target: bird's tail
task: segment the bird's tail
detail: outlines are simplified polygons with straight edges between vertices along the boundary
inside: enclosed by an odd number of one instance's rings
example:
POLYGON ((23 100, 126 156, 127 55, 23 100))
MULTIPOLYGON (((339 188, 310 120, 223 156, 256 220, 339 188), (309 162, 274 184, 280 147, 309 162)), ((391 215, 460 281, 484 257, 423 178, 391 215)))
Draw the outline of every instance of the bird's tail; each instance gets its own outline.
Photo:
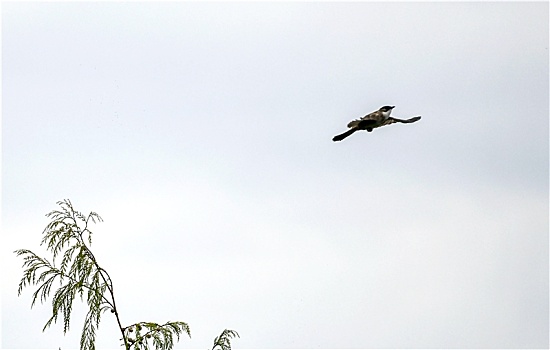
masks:
POLYGON ((332 140, 336 142, 336 141, 340 141, 351 135, 356 131, 359 129, 353 128, 345 132, 334 137, 333 138, 332 140))

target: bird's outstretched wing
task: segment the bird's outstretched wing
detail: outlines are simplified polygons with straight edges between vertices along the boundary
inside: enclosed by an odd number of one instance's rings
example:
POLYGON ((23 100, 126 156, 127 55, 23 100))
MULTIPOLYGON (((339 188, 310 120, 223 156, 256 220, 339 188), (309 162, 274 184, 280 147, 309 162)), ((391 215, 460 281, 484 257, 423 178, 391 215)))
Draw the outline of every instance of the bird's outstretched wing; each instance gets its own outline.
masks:
POLYGON ((395 123, 413 123, 421 119, 421 116, 417 116, 409 119, 405 119, 405 120, 392 117, 390 117, 381 124, 380 123, 379 127, 395 123))

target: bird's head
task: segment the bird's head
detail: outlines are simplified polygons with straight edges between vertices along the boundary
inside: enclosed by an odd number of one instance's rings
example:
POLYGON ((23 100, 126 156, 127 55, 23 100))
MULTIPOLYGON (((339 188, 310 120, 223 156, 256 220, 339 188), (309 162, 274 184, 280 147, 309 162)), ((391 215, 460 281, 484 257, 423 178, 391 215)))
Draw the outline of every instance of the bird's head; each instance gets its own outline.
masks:
POLYGON ((391 113, 392 109, 396 107, 394 106, 384 106, 380 108, 379 111, 382 112, 385 117, 388 117, 391 113))

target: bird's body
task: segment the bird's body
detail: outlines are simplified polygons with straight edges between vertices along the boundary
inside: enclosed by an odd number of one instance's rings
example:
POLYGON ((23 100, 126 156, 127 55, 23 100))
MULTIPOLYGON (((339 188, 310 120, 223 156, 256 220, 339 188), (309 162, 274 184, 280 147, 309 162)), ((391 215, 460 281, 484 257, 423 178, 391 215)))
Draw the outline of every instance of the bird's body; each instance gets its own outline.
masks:
POLYGON ((405 120, 394 118, 390 116, 392 110, 395 106, 383 106, 377 111, 371 113, 359 119, 352 121, 347 125, 349 130, 341 134, 334 137, 332 141, 341 141, 355 132, 361 130, 366 130, 371 133, 373 129, 386 125, 392 124, 397 122, 402 123, 412 123, 422 118, 419 116, 405 120))

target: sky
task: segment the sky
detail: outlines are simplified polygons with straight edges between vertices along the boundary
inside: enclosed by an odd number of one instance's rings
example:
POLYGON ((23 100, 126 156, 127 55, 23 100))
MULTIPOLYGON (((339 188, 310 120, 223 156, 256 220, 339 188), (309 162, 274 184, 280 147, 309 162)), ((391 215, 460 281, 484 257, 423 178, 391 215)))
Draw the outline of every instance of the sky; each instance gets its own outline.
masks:
MULTIPOLYGON (((175 348, 206 349, 225 327, 239 332, 233 348, 549 348, 549 307, 549 6, 547 2, 239 2, 2 2, 2 349, 78 348, 85 307, 77 300, 69 332, 64 336, 60 323, 41 332, 52 311, 50 302, 30 308, 33 287, 16 296, 23 263, 12 252, 23 247, 50 258, 40 243, 49 212, 57 208, 56 201, 69 198, 79 212, 97 212, 105 221, 93 226, 92 251, 113 280, 122 323, 180 321, 189 323, 192 339, 183 337, 175 348), (340 143, 330 139, 345 130, 347 123, 385 105, 396 106, 391 115, 402 119, 422 115, 421 121, 358 132, 340 143)), ((97 348, 120 349, 119 333, 112 314, 104 314, 98 333, 97 348)))

